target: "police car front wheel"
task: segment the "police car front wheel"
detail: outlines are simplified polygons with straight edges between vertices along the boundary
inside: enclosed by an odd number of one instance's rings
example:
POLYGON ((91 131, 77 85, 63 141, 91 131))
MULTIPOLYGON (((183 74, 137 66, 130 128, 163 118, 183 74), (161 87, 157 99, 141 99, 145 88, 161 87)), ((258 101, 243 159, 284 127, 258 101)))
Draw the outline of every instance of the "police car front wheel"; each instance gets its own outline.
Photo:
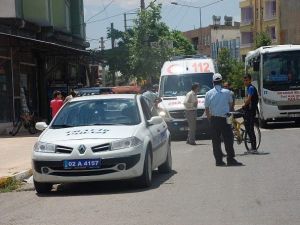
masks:
POLYGON ((146 152, 145 157, 143 169, 143 174, 137 180, 137 184, 138 186, 143 188, 150 187, 152 183, 152 156, 150 148, 148 148, 146 152))

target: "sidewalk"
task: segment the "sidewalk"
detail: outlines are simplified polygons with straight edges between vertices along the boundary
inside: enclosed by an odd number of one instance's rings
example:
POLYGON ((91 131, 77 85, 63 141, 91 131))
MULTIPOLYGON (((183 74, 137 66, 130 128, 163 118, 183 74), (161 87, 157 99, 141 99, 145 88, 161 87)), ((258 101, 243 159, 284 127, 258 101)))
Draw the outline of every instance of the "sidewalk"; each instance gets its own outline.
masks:
POLYGON ((16 174, 21 172, 28 171, 31 167, 31 155, 33 147, 36 141, 37 141, 38 135, 29 135, 21 133, 14 137, 8 136, 0 136, 0 141, 1 145, 0 152, 0 178, 3 177, 12 176, 16 174))

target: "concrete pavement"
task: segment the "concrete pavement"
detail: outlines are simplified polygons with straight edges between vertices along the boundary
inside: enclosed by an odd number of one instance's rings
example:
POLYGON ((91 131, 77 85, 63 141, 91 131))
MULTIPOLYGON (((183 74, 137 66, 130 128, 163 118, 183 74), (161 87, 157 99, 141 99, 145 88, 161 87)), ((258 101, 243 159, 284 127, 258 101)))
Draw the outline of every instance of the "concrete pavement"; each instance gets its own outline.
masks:
POLYGON ((29 135, 21 133, 14 137, 8 136, 0 136, 1 149, 0 150, 0 183, 3 184, 8 177, 15 177, 18 179, 23 179, 30 175, 31 163, 31 154, 33 146, 37 139, 38 135, 29 135))

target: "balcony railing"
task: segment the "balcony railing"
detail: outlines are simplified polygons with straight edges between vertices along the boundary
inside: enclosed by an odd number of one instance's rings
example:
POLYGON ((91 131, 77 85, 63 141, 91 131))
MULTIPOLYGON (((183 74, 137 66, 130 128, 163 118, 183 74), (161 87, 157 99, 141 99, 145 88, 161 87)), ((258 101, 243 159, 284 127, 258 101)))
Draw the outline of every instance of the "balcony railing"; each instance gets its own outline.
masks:
POLYGON ((264 20, 271 20, 276 18, 276 11, 275 10, 270 13, 265 13, 264 20))
POLYGON ((240 47, 241 49, 244 48, 252 48, 254 43, 241 43, 240 47))
POLYGON ((253 19, 242 19, 241 24, 242 25, 251 25, 253 23, 253 19))

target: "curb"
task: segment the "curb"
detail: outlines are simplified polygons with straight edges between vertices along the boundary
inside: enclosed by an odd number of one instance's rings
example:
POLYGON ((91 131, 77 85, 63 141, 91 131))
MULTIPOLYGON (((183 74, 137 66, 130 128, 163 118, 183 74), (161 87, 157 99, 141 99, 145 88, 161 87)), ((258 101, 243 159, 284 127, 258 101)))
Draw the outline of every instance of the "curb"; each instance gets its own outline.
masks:
POLYGON ((32 176, 32 169, 28 169, 28 170, 23 171, 13 175, 12 176, 0 177, 0 188, 2 188, 6 186, 13 180, 22 181, 25 179, 30 178, 28 177, 32 176))

